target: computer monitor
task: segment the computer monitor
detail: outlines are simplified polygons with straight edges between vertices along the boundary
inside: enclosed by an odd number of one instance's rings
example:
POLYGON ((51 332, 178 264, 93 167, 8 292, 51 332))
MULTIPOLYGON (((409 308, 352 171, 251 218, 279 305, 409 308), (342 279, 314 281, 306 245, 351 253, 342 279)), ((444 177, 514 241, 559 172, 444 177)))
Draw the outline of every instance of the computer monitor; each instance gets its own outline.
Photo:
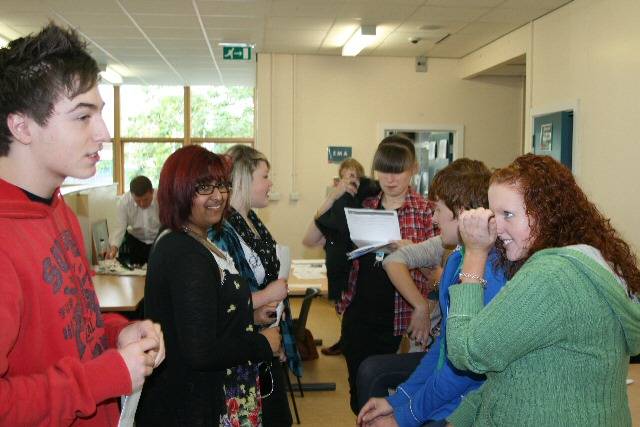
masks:
POLYGON ((92 223, 92 254, 93 264, 97 264, 99 261, 104 259, 106 254, 109 249, 109 236, 107 223, 107 219, 102 219, 92 223))

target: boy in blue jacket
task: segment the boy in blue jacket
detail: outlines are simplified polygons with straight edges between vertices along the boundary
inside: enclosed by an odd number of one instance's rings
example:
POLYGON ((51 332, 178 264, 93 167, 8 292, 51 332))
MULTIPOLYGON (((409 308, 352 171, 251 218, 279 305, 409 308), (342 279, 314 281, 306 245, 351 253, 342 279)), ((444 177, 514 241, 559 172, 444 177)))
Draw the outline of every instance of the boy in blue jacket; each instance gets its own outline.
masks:
MULTIPOLYGON (((448 359, 446 353, 446 324, 449 302, 448 286, 458 283, 465 249, 458 246, 448 258, 440 280, 439 303, 442 314, 441 331, 430 351, 424 356, 408 379, 397 387, 395 394, 386 398, 373 397, 364 404, 358 416, 358 425, 370 427, 440 425, 446 425, 445 420, 458 406, 466 394, 482 385, 484 376, 455 368, 448 359)), ((491 173, 482 162, 459 158, 436 175, 429 191, 429 198, 435 204, 434 219, 441 231, 441 235, 419 244, 404 246, 385 259, 384 268, 398 290, 403 296, 415 287, 408 270, 415 268, 433 268, 440 263, 445 246, 457 246, 461 243, 458 231, 458 218, 460 213, 467 209, 488 206, 487 193, 491 173)), ((361 367, 358 376, 373 378, 368 388, 372 395, 383 395, 389 383, 384 383, 381 388, 374 383, 385 377, 385 373, 417 359, 415 354, 396 354, 370 357, 361 367)), ((485 287, 485 305, 498 293, 506 281, 503 271, 496 266, 497 254, 493 251, 487 262, 484 279, 485 287)), ((417 325, 408 334, 418 343, 426 340, 415 331, 424 331, 423 325, 417 325)), ((358 388, 367 393, 367 387, 358 388)))

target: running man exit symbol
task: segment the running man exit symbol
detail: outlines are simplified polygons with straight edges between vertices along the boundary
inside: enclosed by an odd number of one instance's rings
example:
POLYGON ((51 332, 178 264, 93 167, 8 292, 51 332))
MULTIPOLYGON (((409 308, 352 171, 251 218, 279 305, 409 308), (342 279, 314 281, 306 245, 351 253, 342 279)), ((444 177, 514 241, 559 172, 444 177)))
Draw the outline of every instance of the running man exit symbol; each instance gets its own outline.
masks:
POLYGON ((251 60, 251 47, 235 46, 223 46, 223 60, 251 60))

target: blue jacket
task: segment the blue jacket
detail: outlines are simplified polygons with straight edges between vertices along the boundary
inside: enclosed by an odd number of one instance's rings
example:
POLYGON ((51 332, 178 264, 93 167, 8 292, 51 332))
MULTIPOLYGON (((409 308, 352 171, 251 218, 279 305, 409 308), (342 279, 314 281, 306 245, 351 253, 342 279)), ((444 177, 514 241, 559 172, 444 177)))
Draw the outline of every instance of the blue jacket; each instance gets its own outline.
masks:
MULTIPOLYGON (((398 387, 396 393, 387 399, 393 408, 395 417, 400 427, 419 426, 431 420, 443 420, 456 409, 464 395, 480 386, 485 381, 485 376, 455 368, 448 359, 446 353, 446 325, 449 303, 449 286, 459 282, 458 275, 462 266, 463 254, 460 249, 456 249, 449 257, 441 277, 439 300, 442 316, 441 332, 431 349, 422 359, 419 365, 408 379, 398 387)), ((484 278, 488 281, 484 296, 485 305, 489 303, 500 290, 506 282, 505 273, 494 266, 498 254, 492 250, 486 265, 484 278)))

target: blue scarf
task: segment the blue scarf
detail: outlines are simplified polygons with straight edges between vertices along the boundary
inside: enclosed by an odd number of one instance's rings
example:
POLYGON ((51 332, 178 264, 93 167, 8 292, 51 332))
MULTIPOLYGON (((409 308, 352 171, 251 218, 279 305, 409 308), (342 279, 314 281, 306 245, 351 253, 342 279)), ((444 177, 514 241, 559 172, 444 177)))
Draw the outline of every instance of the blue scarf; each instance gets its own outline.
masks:
MULTIPOLYGON (((258 283, 250 266, 245 257, 238 235, 245 234, 246 230, 236 233, 236 228, 229 222, 225 220, 222 225, 222 232, 216 233, 212 228, 209 232, 209 238, 220 248, 230 254, 239 273, 248 283, 252 292, 254 292, 264 289, 274 278, 265 270, 265 279, 263 283, 258 283)), ((302 365, 293 334, 293 327, 291 314, 288 297, 284 302, 286 316, 284 321, 281 321, 280 326, 284 350, 287 357, 287 363, 292 372, 298 377, 302 377, 302 365)), ((258 221, 260 225, 253 223, 259 231, 265 231, 268 235, 264 236, 263 242, 273 242, 273 252, 275 255, 275 242, 262 223, 252 211, 253 215, 250 218, 253 222, 258 221)), ((237 228, 249 228, 239 213, 234 211, 231 216, 231 220, 237 228), (238 221, 242 219, 242 224, 238 221)), ((262 257, 262 252, 252 248, 251 244, 245 240, 246 244, 262 257)), ((262 232, 260 238, 263 239, 262 232)))

